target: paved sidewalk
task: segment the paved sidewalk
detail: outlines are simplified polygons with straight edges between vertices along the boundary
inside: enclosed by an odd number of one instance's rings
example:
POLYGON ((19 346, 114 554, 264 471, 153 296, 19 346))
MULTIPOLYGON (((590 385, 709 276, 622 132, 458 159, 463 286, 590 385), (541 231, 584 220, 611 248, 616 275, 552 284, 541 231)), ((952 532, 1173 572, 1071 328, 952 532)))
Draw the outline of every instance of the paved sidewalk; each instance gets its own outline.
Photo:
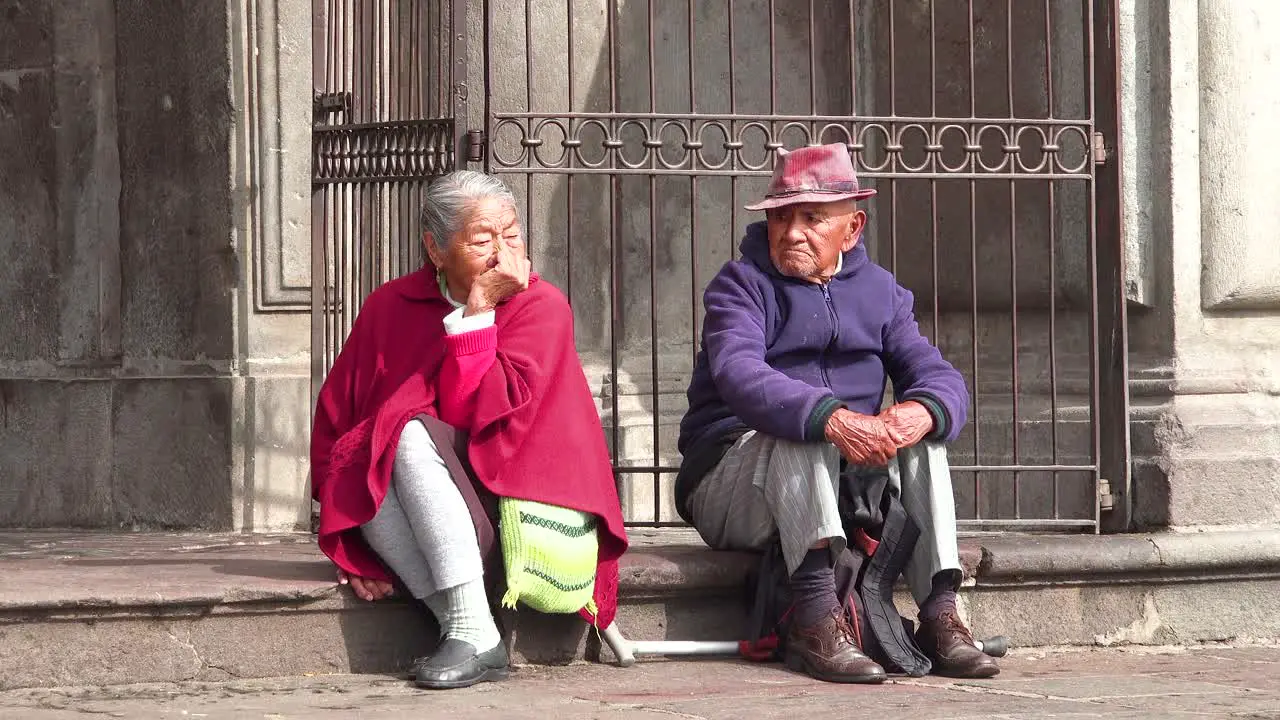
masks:
POLYGON ((1209 646, 1192 649, 1148 648, 1018 651, 1003 661, 1003 675, 991 681, 899 680, 882 687, 837 686, 812 681, 774 665, 760 666, 733 661, 646 662, 628 670, 598 665, 520 668, 512 680, 461 691, 424 692, 386 676, 324 676, 216 683, 153 684, 104 688, 29 689, 0 693, 0 718, 31 720, 102 718, 194 718, 260 720, 363 718, 543 718, 550 720, 601 718, 636 720, 771 718, 902 720, 989 718, 1242 718, 1250 720, 1280 720, 1280 646, 1209 646))

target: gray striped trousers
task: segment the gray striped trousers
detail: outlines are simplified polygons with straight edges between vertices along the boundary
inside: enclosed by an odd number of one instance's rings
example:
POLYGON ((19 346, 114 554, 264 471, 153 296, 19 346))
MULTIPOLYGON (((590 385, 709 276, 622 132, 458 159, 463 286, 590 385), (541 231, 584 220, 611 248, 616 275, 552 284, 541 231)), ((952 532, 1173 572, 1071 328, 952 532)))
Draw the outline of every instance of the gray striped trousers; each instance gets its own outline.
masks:
MULTIPOLYGON (((840 453, 831 443, 798 443, 750 431, 743 435, 689 497, 688 508, 696 529, 707 544, 715 549, 756 551, 765 549, 777 534, 789 572, 794 572, 809 549, 828 539, 834 553, 844 549, 846 540, 838 510, 840 453)), ((889 467, 889 482, 899 488, 902 506, 922 531, 905 572, 911 591, 918 604, 930 595, 933 576, 943 570, 960 572, 953 493, 945 445, 925 443, 901 450, 889 467)))

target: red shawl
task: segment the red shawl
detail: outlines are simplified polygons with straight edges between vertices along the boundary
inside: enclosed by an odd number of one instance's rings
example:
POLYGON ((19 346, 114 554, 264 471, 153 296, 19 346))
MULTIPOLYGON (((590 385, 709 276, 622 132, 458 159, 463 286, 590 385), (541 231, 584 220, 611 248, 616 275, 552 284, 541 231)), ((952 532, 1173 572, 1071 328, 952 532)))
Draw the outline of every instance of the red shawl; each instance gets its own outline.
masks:
MULTIPOLYGON (((555 287, 534 277, 528 289, 497 307, 498 356, 481 381, 475 397, 475 416, 468 442, 468 459, 479 482, 496 496, 521 498, 570 508, 598 515, 600 552, 595 595, 601 629, 612 623, 616 610, 617 560, 628 546, 608 452, 597 411, 574 346, 572 313, 566 298, 555 287)), ((443 318, 453 310, 440 291, 431 266, 386 284, 369 296, 320 392, 311 442, 312 495, 320 502, 319 548, 342 569, 359 576, 388 580, 390 574, 364 541, 358 527, 373 518, 389 486, 397 442, 404 425, 417 414, 438 415, 435 381, 445 354, 443 318)))

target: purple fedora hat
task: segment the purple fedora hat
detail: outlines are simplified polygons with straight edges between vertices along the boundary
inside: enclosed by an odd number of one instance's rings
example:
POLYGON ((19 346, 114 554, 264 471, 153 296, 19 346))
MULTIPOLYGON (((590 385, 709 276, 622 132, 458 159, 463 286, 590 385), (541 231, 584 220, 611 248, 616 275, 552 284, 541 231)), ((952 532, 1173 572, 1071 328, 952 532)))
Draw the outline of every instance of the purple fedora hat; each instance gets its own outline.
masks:
POLYGON ((814 202, 832 202, 849 199, 864 199, 876 194, 875 189, 860 189, 848 148, 843 144, 827 144, 788 151, 779 147, 777 151, 778 158, 770 185, 764 198, 759 202, 745 206, 747 210, 763 210, 792 204, 814 202))

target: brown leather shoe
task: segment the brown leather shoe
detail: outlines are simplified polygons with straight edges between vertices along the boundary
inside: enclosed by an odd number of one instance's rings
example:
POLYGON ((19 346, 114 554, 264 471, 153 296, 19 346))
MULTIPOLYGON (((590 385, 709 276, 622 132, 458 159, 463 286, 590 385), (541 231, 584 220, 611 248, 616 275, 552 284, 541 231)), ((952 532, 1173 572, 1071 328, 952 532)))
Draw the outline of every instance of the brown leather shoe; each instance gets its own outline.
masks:
POLYGON ((816 625, 805 628, 793 625, 788 636, 785 660, 787 667, 798 672, 803 672, 816 679, 839 683, 882 683, 887 677, 882 667, 862 653, 856 641, 855 634, 844 613, 837 609, 816 625))
POLYGON ((975 647, 971 633, 953 612, 943 612, 937 619, 922 622, 916 633, 916 642, 933 663, 933 673, 949 677, 971 679, 993 677, 999 673, 999 668, 994 659, 975 647))

